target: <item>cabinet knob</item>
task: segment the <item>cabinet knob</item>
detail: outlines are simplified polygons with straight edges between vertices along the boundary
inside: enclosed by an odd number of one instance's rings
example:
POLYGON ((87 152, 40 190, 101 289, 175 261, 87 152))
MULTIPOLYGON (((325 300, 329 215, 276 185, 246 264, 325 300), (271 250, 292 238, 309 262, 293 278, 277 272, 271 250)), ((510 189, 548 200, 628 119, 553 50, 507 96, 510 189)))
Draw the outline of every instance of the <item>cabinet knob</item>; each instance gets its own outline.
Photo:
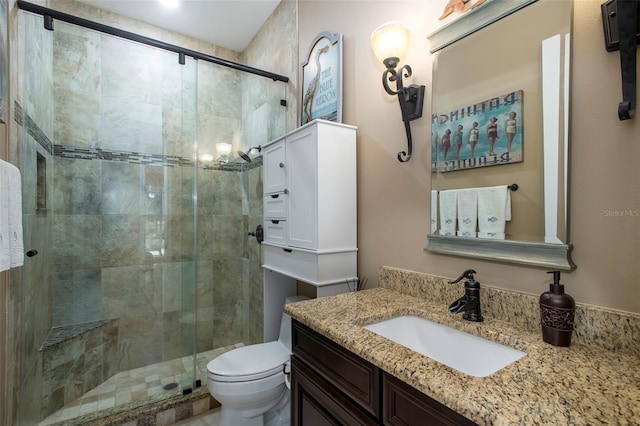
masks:
POLYGON ((286 165, 282 162, 280 162, 279 165, 280 168, 284 168, 285 166, 286 165))
POLYGON ((285 188, 283 192, 285 194, 289 194, 289 190, 285 188))

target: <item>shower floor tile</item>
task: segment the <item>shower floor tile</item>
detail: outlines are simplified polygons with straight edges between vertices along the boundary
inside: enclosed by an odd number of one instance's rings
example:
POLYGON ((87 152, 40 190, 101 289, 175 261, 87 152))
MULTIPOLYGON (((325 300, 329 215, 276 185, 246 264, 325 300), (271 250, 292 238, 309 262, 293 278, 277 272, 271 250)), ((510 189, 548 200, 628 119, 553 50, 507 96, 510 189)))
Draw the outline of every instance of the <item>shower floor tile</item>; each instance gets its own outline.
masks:
MULTIPOLYGON (((52 425, 59 422, 67 421, 86 414, 105 409, 110 409, 139 400, 141 401, 155 395, 159 395, 165 392, 175 392, 176 387, 165 391, 164 386, 174 383, 180 383, 183 375, 192 366, 192 360, 181 358, 118 373, 84 395, 56 412, 39 423, 40 426, 52 425)), ((196 357, 197 378, 202 381, 202 385, 206 386, 207 375, 206 366, 209 361, 217 356, 234 348, 244 346, 240 343, 237 344, 200 353, 196 357)))

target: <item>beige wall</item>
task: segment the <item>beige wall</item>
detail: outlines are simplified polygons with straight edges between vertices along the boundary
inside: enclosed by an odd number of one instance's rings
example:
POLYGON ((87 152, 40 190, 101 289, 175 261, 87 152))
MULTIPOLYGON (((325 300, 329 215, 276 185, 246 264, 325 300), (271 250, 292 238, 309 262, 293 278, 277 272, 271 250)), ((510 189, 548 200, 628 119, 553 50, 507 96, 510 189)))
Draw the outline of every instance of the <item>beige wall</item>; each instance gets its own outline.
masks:
MULTIPOLYGON (((428 225, 430 180, 429 167, 431 59, 425 36, 437 28, 439 15, 446 1, 323 1, 299 0, 299 52, 306 52, 310 41, 321 31, 341 32, 344 36, 344 122, 358 126, 358 217, 359 275, 368 277, 369 286, 377 285, 377 267, 385 265, 454 278, 466 268, 476 268, 478 279, 485 284, 516 291, 538 294, 546 290, 549 277, 544 270, 424 253, 428 225), (424 117, 413 122, 414 158, 408 163, 400 164, 395 156, 406 144, 397 100, 385 93, 380 81, 383 70, 371 51, 369 37, 374 27, 391 20, 401 21, 413 31, 412 45, 405 61, 413 67, 412 82, 427 85, 424 117)), ((640 312, 640 244, 640 217, 624 216, 624 211, 640 212, 640 117, 623 123, 617 120, 617 106, 621 98, 619 55, 604 50, 599 0, 575 0, 572 133, 570 184, 570 240, 574 244, 573 259, 577 266, 575 272, 564 274, 562 280, 577 301, 633 312, 640 312)))

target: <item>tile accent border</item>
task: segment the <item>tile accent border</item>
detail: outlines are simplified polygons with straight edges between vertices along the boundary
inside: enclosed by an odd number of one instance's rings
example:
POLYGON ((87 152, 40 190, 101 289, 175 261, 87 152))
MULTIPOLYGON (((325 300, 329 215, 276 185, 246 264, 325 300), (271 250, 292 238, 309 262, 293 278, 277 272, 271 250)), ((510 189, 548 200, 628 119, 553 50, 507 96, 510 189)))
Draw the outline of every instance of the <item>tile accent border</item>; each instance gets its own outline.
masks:
MULTIPOLYGON (((50 154, 57 157, 90 160, 102 160, 124 162, 135 164, 144 164, 173 167, 192 167, 194 163, 193 159, 184 157, 156 154, 142 153, 131 151, 110 150, 101 148, 69 146, 60 144, 54 144, 30 116, 24 113, 22 106, 16 101, 14 101, 15 116, 14 121, 21 126, 25 125, 28 133, 50 154)), ((258 156, 249 163, 244 161, 240 162, 218 163, 207 164, 199 167, 209 170, 234 171, 238 172, 247 171, 262 166, 262 156, 258 156)))

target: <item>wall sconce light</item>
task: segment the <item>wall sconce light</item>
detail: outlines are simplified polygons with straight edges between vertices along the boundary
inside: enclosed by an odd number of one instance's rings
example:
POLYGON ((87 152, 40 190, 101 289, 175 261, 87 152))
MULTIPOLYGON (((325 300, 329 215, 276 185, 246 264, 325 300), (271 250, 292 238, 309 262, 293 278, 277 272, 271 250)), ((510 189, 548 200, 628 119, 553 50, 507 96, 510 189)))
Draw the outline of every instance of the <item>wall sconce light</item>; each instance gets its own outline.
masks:
POLYGON ((407 87, 403 86, 403 77, 410 77, 412 73, 411 66, 405 65, 396 70, 401 59, 407 54, 410 34, 409 30, 397 22, 389 22, 375 29, 371 36, 372 47, 376 56, 386 67, 382 77, 383 86, 388 94, 398 96, 399 103, 407 137, 408 149, 398 153, 398 161, 403 162, 408 162, 412 155, 412 142, 410 122, 422 116, 425 86, 413 84, 407 87), (389 86, 389 82, 396 82, 396 91, 389 86))
POLYGON ((232 144, 228 143, 216 143, 216 151, 219 157, 218 160, 221 163, 226 163, 228 162, 228 158, 231 152, 232 148, 232 144))

